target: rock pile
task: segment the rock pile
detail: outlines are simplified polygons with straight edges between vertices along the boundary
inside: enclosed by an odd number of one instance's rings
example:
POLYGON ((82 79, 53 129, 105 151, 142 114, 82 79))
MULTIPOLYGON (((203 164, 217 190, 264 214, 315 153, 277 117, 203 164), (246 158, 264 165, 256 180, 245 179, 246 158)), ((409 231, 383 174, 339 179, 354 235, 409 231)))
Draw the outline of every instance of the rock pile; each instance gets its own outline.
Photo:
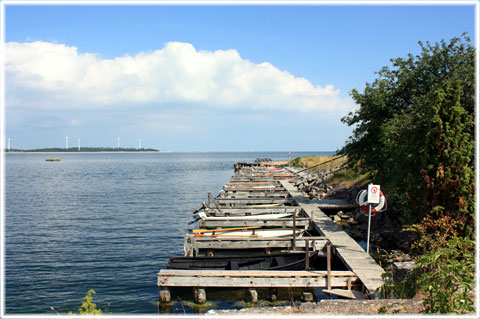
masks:
MULTIPOLYGON (((372 215, 371 224, 370 244, 373 250, 380 249, 385 256, 385 264, 390 265, 396 262, 410 261, 411 257, 405 254, 409 249, 410 245, 415 239, 415 233, 402 230, 402 224, 399 218, 395 213, 393 203, 389 200, 387 195, 387 209, 383 212, 372 215)), ((366 188, 358 185, 348 187, 343 185, 327 184, 325 177, 320 175, 313 175, 295 183, 296 187, 308 198, 313 200, 332 199, 341 199, 351 204, 355 204, 357 195, 360 191, 366 188)), ((359 208, 348 211, 338 211, 331 215, 332 220, 342 227, 352 238, 359 242, 366 242, 367 238, 368 218, 368 214, 359 208)))

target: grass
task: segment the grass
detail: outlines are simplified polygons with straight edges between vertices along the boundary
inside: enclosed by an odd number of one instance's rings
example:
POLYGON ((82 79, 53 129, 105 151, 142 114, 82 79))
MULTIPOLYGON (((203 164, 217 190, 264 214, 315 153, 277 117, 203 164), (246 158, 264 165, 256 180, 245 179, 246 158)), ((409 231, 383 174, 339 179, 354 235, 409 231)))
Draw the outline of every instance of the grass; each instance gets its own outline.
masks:
MULTIPOLYGON (((348 187, 355 185, 363 186, 367 184, 371 181, 368 174, 361 174, 352 169, 346 168, 348 169, 343 169, 335 173, 328 181, 331 184, 344 185, 348 187)), ((298 157, 292 160, 291 159, 291 164, 296 167, 310 167, 329 161, 339 156, 333 155, 335 156, 310 156, 298 157)), ((334 165, 341 163, 346 159, 339 159, 328 163, 324 165, 320 165, 314 168, 313 171, 327 168, 331 165, 336 166, 334 165)))
POLYGON ((332 177, 329 178, 328 183, 332 184, 343 185, 349 187, 354 185, 358 185, 362 186, 366 185, 372 181, 368 175, 369 174, 361 174, 349 168, 340 170, 334 173, 332 177))
POLYGON ((338 156, 305 156, 303 157, 298 157, 290 161, 294 167, 311 167, 318 164, 328 161, 338 156))

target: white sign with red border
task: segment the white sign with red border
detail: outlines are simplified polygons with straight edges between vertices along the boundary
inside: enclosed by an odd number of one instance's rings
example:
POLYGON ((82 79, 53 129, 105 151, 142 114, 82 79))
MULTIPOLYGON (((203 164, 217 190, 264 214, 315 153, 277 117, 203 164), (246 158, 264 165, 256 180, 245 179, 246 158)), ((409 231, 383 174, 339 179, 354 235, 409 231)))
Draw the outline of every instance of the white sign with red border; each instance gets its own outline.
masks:
POLYGON ((380 185, 369 184, 368 186, 368 190, 367 203, 372 204, 378 204, 380 201, 380 185))

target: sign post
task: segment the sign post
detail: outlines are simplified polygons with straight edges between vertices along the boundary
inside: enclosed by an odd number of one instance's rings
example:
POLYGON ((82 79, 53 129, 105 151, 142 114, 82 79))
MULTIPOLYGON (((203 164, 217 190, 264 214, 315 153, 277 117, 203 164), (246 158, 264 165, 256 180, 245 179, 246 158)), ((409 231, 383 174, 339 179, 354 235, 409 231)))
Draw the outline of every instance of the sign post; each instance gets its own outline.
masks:
POLYGON ((367 254, 369 254, 370 239, 371 219, 371 208, 372 204, 378 204, 380 201, 380 185, 369 184, 368 186, 367 201, 369 208, 368 222, 367 241, 367 254))

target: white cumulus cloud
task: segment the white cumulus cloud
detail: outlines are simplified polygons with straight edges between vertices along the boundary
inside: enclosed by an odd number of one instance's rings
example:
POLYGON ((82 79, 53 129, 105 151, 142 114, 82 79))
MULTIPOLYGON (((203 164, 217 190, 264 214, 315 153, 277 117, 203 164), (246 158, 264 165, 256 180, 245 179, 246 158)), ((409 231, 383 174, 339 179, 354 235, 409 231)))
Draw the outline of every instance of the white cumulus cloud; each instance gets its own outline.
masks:
POLYGON ((37 41, 28 43, 9 42, 5 44, 6 68, 7 107, 26 106, 41 108, 73 107, 92 108, 102 108, 120 104, 125 105, 149 104, 159 106, 184 103, 231 108, 244 108, 331 112, 343 114, 352 108, 353 103, 350 98, 343 97, 332 85, 318 86, 303 78, 296 77, 288 72, 280 70, 268 62, 257 64, 242 58, 236 50, 198 51, 190 43, 172 42, 168 43, 161 49, 150 52, 141 52, 134 56, 125 56, 112 59, 103 59, 93 53, 80 53, 76 47, 54 43, 37 41))

